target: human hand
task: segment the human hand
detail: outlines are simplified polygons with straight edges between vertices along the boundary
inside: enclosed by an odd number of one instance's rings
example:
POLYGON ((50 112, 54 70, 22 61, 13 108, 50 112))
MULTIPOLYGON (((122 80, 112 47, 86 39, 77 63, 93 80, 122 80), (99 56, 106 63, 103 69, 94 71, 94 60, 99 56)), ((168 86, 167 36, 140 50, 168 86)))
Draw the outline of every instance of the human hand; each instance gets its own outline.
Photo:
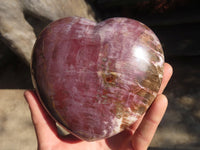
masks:
POLYGON ((63 137, 57 134, 57 130, 56 123, 48 114, 42 106, 38 99, 36 95, 33 91, 26 91, 24 95, 29 105, 30 110, 32 119, 35 129, 37 137, 38 145, 38 150, 47 150, 51 149, 60 150, 115 150, 146 150, 150 144, 150 143, 161 120, 166 110, 168 102, 166 97, 162 93, 171 77, 172 73, 172 68, 169 64, 165 63, 164 67, 164 71, 163 80, 157 97, 148 110, 145 114, 128 129, 112 137, 106 139, 93 142, 88 142, 80 140, 72 135, 71 134, 63 137))

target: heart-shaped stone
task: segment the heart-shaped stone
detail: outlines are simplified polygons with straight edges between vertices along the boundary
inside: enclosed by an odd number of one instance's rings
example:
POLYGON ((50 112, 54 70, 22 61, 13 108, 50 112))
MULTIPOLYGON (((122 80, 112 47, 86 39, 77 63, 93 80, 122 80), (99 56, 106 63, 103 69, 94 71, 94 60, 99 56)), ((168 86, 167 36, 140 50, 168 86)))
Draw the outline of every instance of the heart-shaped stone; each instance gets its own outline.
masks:
POLYGON ((134 123, 149 107, 157 95, 162 81, 164 57, 161 45, 158 39, 152 31, 145 25, 135 20, 124 18, 112 18, 99 23, 96 23, 86 19, 77 17, 69 17, 54 22, 49 25, 42 31, 37 40, 34 47, 32 59, 32 72, 33 82, 42 103, 52 117, 70 132, 83 140, 92 141, 110 137, 122 131, 134 123))

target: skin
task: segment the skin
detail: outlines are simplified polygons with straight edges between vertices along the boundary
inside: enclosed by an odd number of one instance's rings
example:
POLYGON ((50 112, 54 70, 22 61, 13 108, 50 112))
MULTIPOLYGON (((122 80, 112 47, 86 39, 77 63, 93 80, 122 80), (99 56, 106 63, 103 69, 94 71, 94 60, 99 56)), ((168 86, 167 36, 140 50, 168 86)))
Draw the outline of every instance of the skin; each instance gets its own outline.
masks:
POLYGON ((165 63, 164 68, 163 80, 157 97, 146 113, 135 123, 128 129, 110 138, 93 142, 88 142, 80 140, 70 134, 70 135, 63 137, 58 135, 55 121, 51 118, 40 103, 34 91, 25 91, 24 95, 29 105, 30 110, 37 137, 38 145, 38 150, 54 150, 52 149, 61 150, 146 150, 149 146, 153 137, 162 118, 166 110, 168 103, 166 96, 162 94, 166 86, 172 75, 172 68, 169 64, 165 63))

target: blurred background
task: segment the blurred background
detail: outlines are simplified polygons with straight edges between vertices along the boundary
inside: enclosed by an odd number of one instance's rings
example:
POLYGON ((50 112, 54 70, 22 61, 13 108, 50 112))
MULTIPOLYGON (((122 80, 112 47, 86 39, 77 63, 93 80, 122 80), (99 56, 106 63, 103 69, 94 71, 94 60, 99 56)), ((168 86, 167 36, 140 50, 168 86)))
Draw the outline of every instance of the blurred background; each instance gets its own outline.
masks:
MULTIPOLYGON (((166 62, 170 63, 172 65, 174 72, 172 78, 167 87, 164 93, 169 98, 169 105, 166 113, 161 123, 151 144, 151 149, 189 149, 200 149, 200 37, 200 6, 198 0, 113 0, 87 0, 87 2, 91 8, 89 13, 91 13, 97 21, 100 21, 112 17, 126 17, 138 20, 150 27, 156 34, 160 40, 164 50, 166 62)), ((36 139, 33 127, 31 121, 28 107, 23 97, 23 93, 25 89, 33 89, 30 73, 29 65, 21 58, 19 54, 13 51, 12 41, 6 39, 7 37, 3 34, 2 25, 0 22, 0 29, 1 33, 0 40, 0 146, 2 150, 19 149, 36 149, 36 139)), ((31 13, 24 13, 24 19, 31 25, 37 38, 39 32, 49 23, 52 21, 51 19, 35 15, 31 13)), ((0 0, 0 14, 3 10, 0 0)), ((74 9, 78 9, 77 5, 74 9)))

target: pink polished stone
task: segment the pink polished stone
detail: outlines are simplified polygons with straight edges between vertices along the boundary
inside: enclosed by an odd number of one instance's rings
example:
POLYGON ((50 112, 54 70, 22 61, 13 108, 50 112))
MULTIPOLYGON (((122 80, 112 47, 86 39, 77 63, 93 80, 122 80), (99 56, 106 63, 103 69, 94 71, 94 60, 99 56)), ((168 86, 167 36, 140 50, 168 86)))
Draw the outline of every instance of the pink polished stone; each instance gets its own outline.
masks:
POLYGON ((99 23, 93 22, 84 18, 70 17, 53 22, 45 28, 36 41, 33 53, 32 62, 32 68, 33 82, 36 88, 42 103, 53 118, 70 132, 76 136, 84 140, 91 141, 102 139, 115 135, 131 125, 146 111, 156 97, 161 84, 163 73, 163 68, 164 58, 162 48, 158 39, 152 31, 145 25, 135 20, 124 18, 112 18, 99 23))

